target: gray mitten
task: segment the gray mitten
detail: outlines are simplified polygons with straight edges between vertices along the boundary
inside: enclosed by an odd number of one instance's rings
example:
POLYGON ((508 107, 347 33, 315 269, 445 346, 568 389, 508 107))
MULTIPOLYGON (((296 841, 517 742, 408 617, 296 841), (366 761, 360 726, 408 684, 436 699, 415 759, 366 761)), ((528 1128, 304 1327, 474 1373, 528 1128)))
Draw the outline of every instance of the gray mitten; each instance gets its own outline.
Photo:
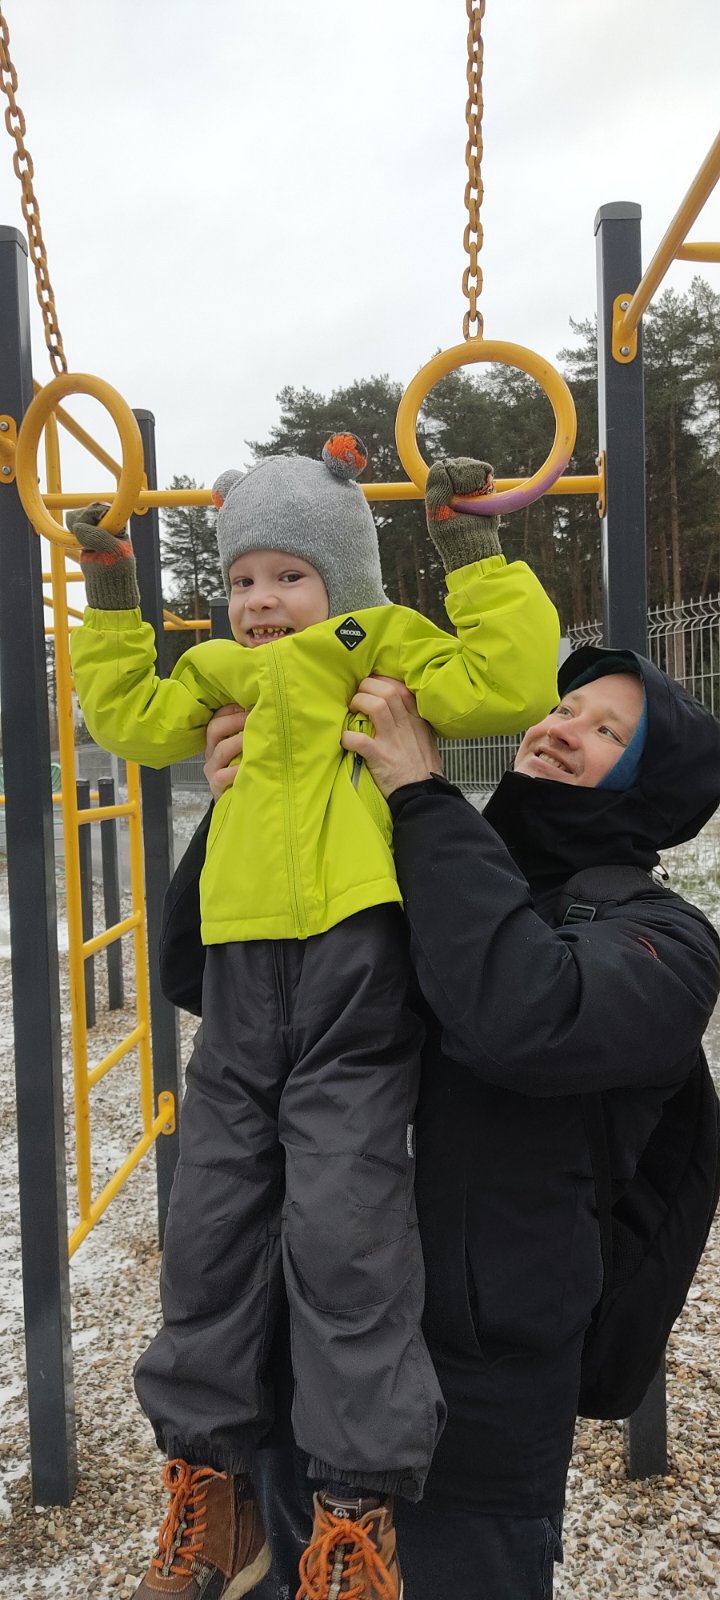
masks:
POLYGON ((67 514, 66 524, 81 546, 80 563, 84 577, 88 604, 95 609, 115 610, 137 608, 140 603, 134 554, 126 529, 115 535, 97 525, 110 508, 102 502, 94 502, 87 506, 67 514))
POLYGON ((470 458, 455 458, 437 462, 430 469, 426 483, 425 500, 428 531, 441 557, 446 573, 489 556, 502 554, 498 535, 500 516, 484 516, 455 511, 451 504, 453 496, 467 497, 493 494, 493 468, 488 463, 470 458))

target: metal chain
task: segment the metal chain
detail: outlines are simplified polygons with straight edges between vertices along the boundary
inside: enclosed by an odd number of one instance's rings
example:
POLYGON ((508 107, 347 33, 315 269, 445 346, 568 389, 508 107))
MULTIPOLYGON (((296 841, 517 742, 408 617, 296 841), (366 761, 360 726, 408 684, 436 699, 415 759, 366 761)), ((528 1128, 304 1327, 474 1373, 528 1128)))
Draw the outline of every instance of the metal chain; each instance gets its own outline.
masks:
POLYGON ((482 288, 483 275, 477 261, 483 242, 483 231, 480 221, 480 209, 483 197, 483 187, 481 175, 483 98, 482 93, 483 47, 481 25, 484 17, 486 0, 465 0, 469 24, 467 41, 468 47, 466 120, 468 129, 466 152, 468 179, 465 190, 465 204, 468 214, 468 222, 464 231, 463 243, 470 260, 463 273, 462 290, 469 303, 463 322, 463 335, 465 339, 483 336, 483 319, 477 304, 482 288), (476 325, 471 334, 471 322, 476 325))
POLYGON ((10 56, 10 47, 7 23, 0 8, 0 88, 10 102, 5 112, 5 124, 16 145, 13 166, 22 188, 21 206, 27 227, 30 254, 35 271, 37 294, 43 317, 46 344, 54 373, 67 372, 68 368, 58 321, 54 295, 49 276, 46 252, 41 228, 38 202, 33 189, 34 169, 32 159, 24 143, 26 128, 24 115, 15 98, 18 85, 17 74, 10 56))

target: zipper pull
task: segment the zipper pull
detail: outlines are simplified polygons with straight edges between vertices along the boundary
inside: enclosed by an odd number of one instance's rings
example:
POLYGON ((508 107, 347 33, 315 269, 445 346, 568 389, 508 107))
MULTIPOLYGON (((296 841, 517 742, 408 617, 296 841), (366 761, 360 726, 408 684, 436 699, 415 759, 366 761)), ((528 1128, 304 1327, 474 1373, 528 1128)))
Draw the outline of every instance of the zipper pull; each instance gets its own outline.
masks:
POLYGON ((354 757, 351 781, 353 787, 357 790, 359 786, 359 779, 363 764, 363 759, 357 752, 354 757))

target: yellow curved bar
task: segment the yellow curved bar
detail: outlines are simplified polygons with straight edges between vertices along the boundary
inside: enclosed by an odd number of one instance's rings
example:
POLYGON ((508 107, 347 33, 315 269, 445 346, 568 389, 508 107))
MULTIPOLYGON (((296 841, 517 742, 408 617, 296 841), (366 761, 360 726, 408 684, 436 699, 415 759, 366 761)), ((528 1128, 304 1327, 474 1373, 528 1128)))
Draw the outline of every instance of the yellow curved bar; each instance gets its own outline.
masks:
POLYGON ((72 552, 78 549, 77 541, 46 509, 38 485, 37 453, 43 429, 61 399, 70 394, 79 393, 88 395, 100 402, 110 414, 117 428, 122 448, 122 466, 116 494, 101 526, 116 534, 124 527, 133 511, 143 483, 144 465, 142 440, 136 419, 122 396, 106 381, 88 374, 63 373, 53 379, 38 392, 26 412, 18 437, 16 453, 16 470, 18 491, 26 514, 37 532, 72 552))
MULTIPOLYGON (((99 462, 105 466, 118 481, 120 477, 121 467, 76 421, 63 408, 56 408, 56 420, 83 448, 99 462)), ((33 393, 38 394, 43 386, 37 380, 33 380, 33 393)))
POLYGON ((560 476, 570 459, 576 438, 577 422, 573 400, 565 381, 549 363, 526 347, 502 341, 468 340, 436 355, 412 380, 401 400, 396 417, 396 440, 399 457, 409 477, 423 495, 429 470, 418 449, 416 433, 418 415, 424 399, 438 381, 456 369, 469 363, 496 362, 525 372, 540 384, 551 403, 555 418, 555 435, 549 455, 535 474, 512 489, 474 500, 455 498, 453 505, 485 516, 517 510, 543 495, 560 476))

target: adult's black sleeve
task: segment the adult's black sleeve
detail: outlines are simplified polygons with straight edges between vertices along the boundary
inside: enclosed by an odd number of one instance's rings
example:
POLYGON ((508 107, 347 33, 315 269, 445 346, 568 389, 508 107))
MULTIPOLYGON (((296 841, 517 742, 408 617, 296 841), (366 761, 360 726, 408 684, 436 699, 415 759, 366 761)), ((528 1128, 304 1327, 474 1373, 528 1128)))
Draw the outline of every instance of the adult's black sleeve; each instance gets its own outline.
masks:
POLYGON ((159 949, 159 963, 161 987, 164 995, 173 1004, 196 1015, 201 1014, 205 948, 201 941, 199 881, 204 862, 213 808, 212 803, 192 837, 165 894, 159 949))
POLYGON ((489 1083, 536 1096, 591 1092, 618 1087, 672 1084, 684 1075, 688 1057, 699 1044, 720 989, 720 955, 717 935, 705 918, 685 901, 655 896, 614 907, 600 920, 565 928, 550 927, 535 910, 527 883, 494 830, 451 784, 433 779, 398 790, 391 799, 397 872, 410 929, 412 957, 423 993, 442 1026, 445 1051, 489 1083))

